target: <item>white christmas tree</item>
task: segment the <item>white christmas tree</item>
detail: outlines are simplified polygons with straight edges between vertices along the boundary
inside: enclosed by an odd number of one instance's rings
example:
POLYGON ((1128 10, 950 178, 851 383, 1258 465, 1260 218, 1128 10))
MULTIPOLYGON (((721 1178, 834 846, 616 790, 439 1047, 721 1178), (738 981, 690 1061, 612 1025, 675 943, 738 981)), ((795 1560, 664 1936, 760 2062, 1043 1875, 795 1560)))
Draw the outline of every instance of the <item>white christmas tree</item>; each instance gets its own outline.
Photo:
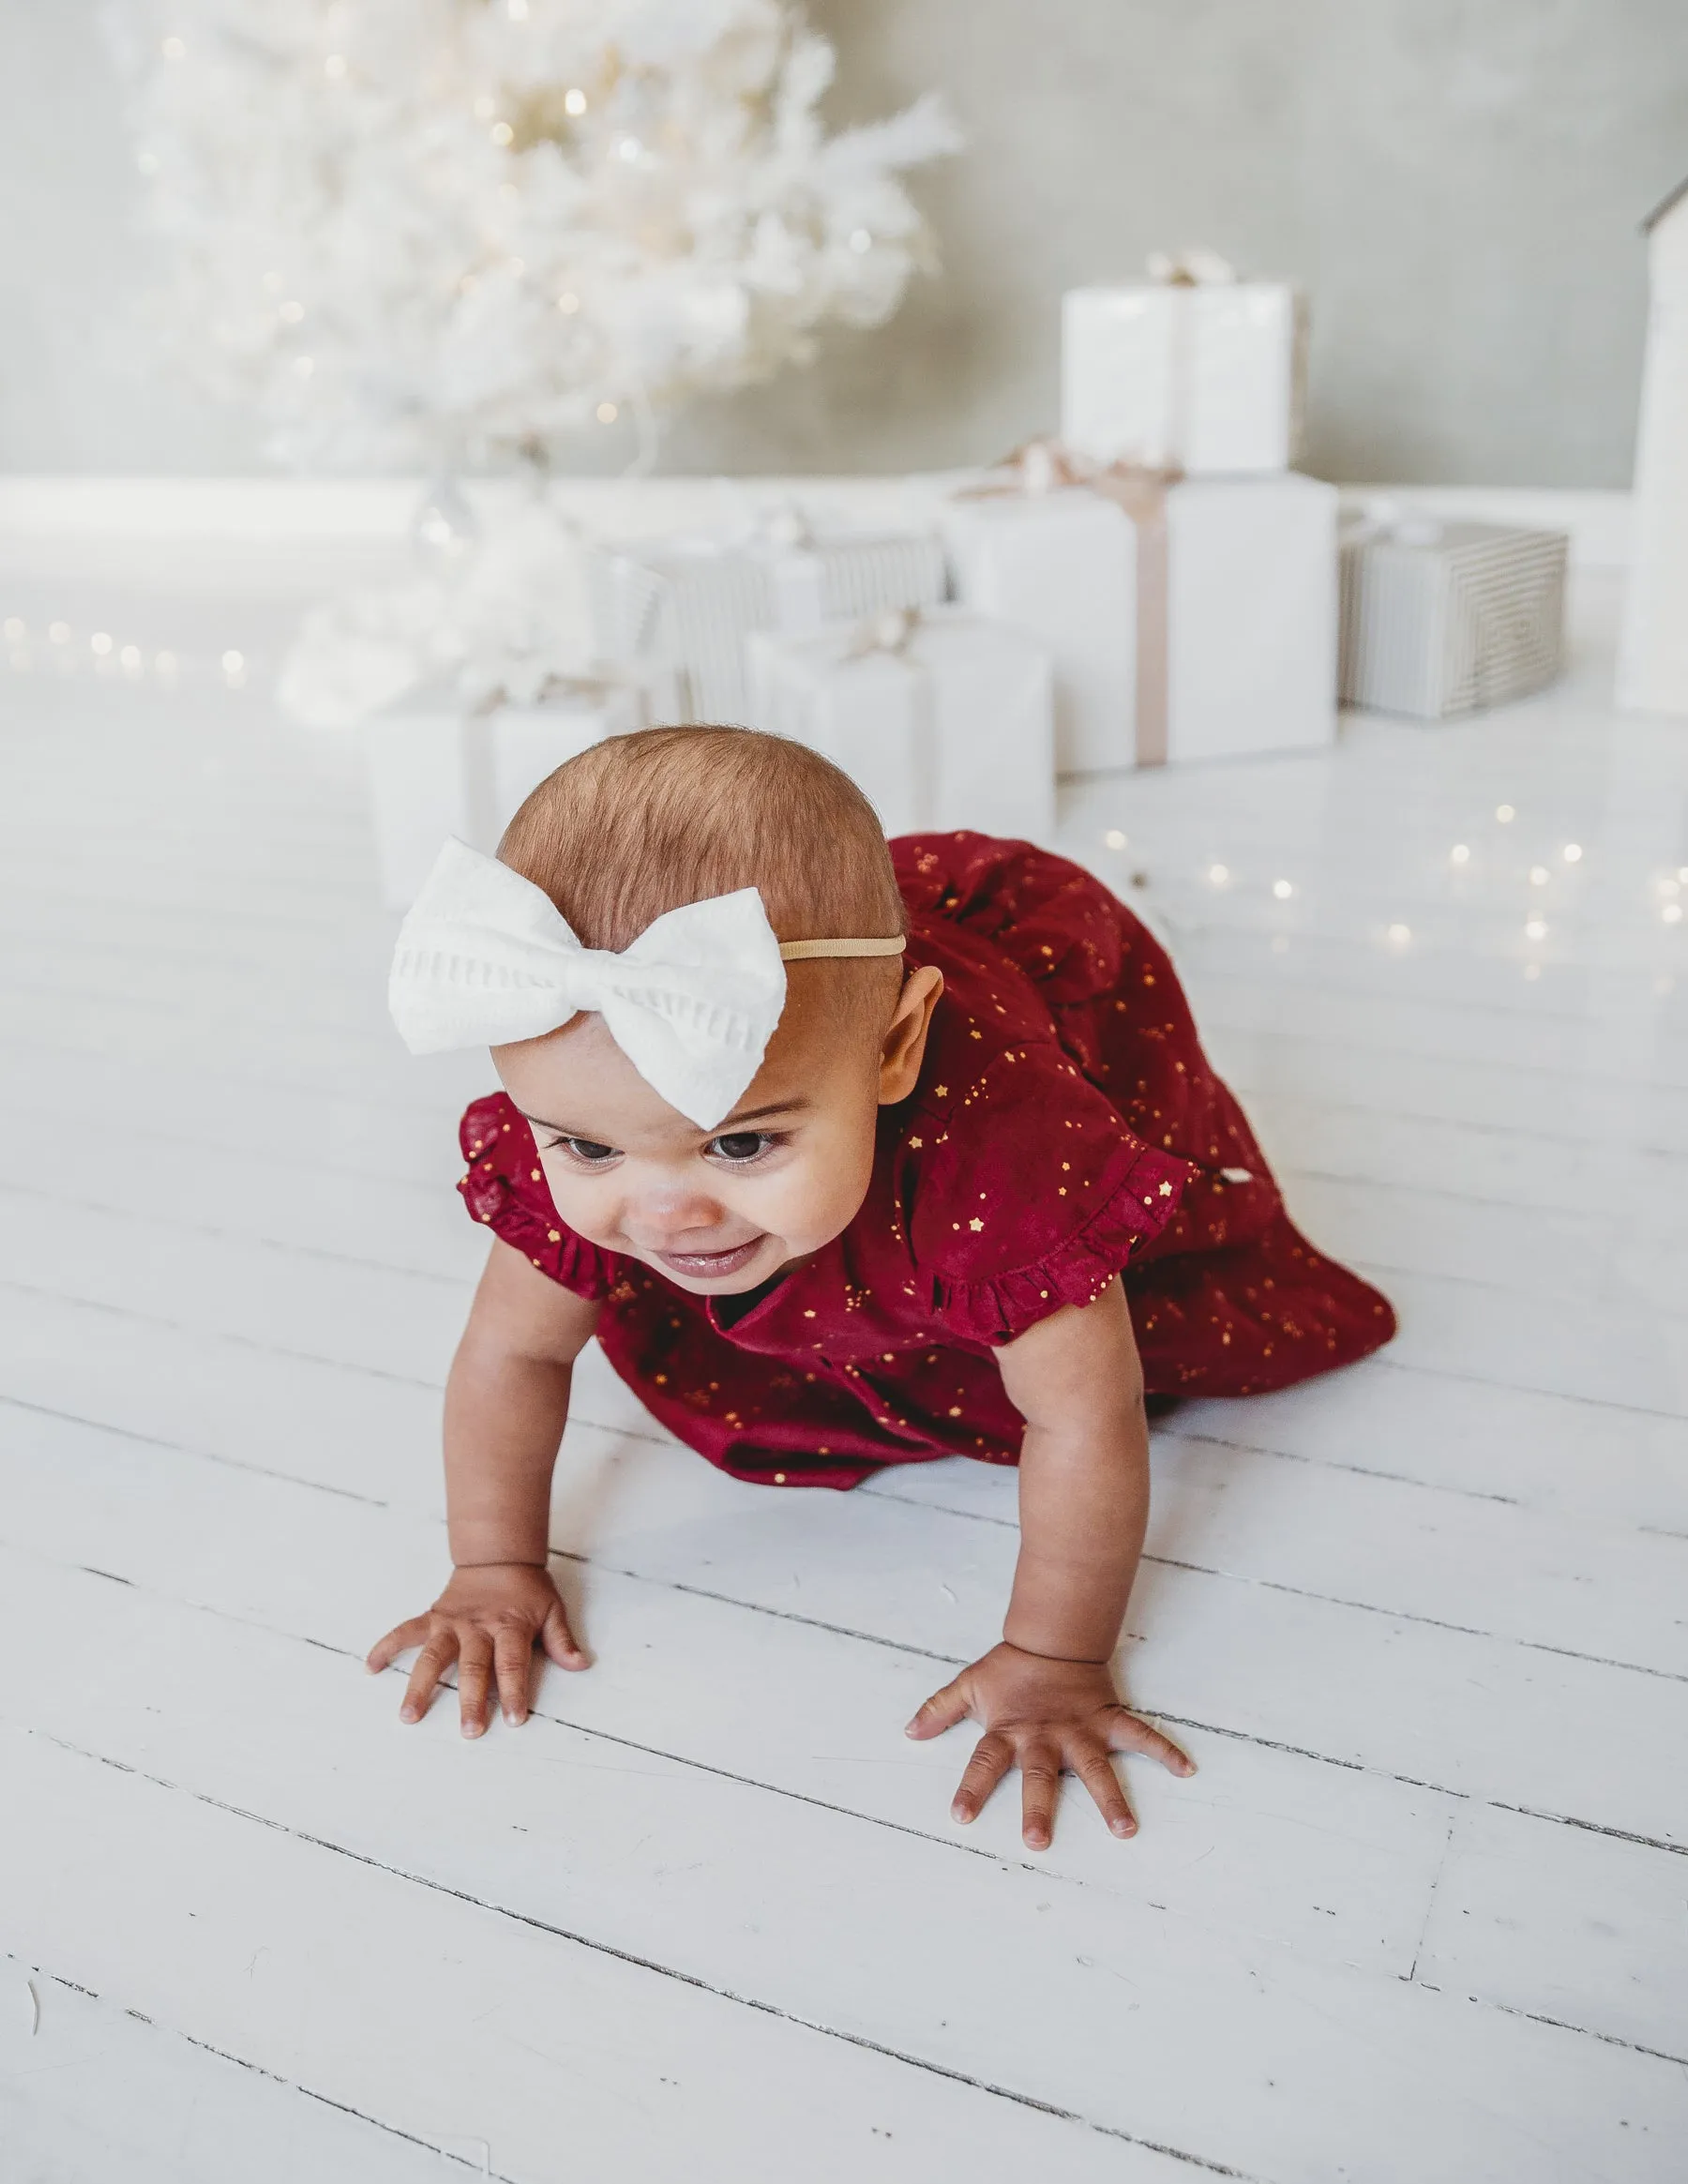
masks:
POLYGON ((780 0, 126 0, 112 18, 133 68, 137 148, 153 223, 171 245, 172 319, 186 356, 216 390, 257 407, 279 457, 300 465, 451 467, 561 455, 579 432, 630 414, 645 432, 691 394, 750 384, 813 353, 814 332, 829 320, 872 326, 891 315, 931 246, 899 173, 956 145, 955 128, 933 98, 885 123, 826 136, 816 109, 833 73, 833 49, 780 0))

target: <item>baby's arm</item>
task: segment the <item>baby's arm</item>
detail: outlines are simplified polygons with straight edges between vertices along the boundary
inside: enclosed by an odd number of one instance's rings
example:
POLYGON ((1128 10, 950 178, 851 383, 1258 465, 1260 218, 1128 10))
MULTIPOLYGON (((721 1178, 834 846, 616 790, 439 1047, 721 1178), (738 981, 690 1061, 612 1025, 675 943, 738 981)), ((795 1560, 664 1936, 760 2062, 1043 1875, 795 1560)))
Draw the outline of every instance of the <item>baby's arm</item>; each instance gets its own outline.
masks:
POLYGON ((1195 1770, 1175 1745, 1124 1710, 1113 1684, 1111 1664, 1143 1541, 1149 1502, 1148 1442, 1141 1368, 1122 1285, 1117 1278, 1093 1305, 1058 1312, 998 1351, 1005 1390, 1026 1421, 1019 1471, 1021 1547, 1002 1643, 925 1703, 909 1728, 915 1737, 936 1736, 971 1713, 987 1729, 963 1776, 953 1808, 957 1819, 972 1820, 1002 1775, 1017 1763, 1023 1782, 1023 1840, 1032 1848, 1047 1846, 1063 1767, 1082 1778, 1114 1833, 1128 1836, 1136 1827, 1108 1755, 1113 1750, 1141 1750, 1181 1775, 1195 1770))
POLYGON ((528 1714, 534 1643, 565 1669, 587 1666, 547 1569, 551 1474, 567 1415, 573 1363, 595 1329, 600 1307, 539 1273, 520 1253, 496 1239, 448 1378, 445 1409, 445 1478, 453 1575, 432 1608, 390 1631, 369 1653, 368 1666, 377 1672, 409 1647, 421 1646, 400 1712, 405 1721, 420 1719, 445 1667, 458 1660, 460 1722, 466 1737, 484 1732, 493 1681, 506 1718, 520 1724, 528 1714))

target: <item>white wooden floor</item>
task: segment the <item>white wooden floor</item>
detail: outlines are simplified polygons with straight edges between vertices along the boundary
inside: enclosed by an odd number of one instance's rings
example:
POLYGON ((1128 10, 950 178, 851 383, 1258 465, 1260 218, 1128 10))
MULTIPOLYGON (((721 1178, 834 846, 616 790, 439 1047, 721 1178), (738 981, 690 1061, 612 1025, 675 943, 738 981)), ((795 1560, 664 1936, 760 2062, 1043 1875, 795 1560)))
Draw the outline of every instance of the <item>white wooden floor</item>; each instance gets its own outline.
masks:
POLYGON ((846 1497, 759 1494, 672 1448, 601 1370, 588 1373, 562 1467, 554 1538, 600 1665, 546 1684, 534 1724, 465 1745, 448 1710, 401 1730, 397 1677, 365 1679, 360 1653, 438 1586, 445 1558, 434 1443, 441 1382, 483 1244, 455 1203, 454 1113, 486 1069, 407 1060, 382 1016, 391 921, 376 908, 354 751, 272 720, 262 666, 315 572, 162 561, 130 550, 80 575, 8 565, 0 604, 35 632, 30 671, 5 670, 0 866, 0 2172, 8 2184, 403 2184, 449 2174, 751 2184, 1243 2177, 1269 2184, 1680 2179, 1688 2158, 1688 972, 1675 874, 1688 864, 1688 729, 1609 715, 1610 580, 1583 583, 1575 676, 1548 699, 1446 731, 1354 723, 1335 756, 1089 784, 1068 798, 1062 843, 1147 904, 1172 940, 1215 1056, 1243 1093, 1311 1233, 1388 1288, 1404 1331, 1382 1359, 1275 1399, 1189 1407, 1156 1436, 1156 1512, 1126 1648, 1131 1689, 1200 1759, 1188 1786, 1134 1768, 1143 1834, 1123 1846, 1074 1801, 1046 1858, 1019 1849, 1011 1800, 966 1832, 945 1816, 965 1739, 913 1748, 899 1731, 915 1700, 994 1635, 1015 1546, 1010 1477, 942 1465, 846 1497), (90 673, 89 632, 255 663, 247 688, 90 673))

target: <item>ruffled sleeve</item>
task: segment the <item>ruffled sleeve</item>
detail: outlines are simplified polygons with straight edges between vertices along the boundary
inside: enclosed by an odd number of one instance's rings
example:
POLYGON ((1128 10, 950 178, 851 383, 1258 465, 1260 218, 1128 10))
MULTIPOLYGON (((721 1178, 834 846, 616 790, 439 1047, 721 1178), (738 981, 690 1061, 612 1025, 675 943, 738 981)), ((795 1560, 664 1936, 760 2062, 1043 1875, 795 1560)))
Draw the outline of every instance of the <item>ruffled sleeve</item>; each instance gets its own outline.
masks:
POLYGON ((916 1148, 905 1183, 910 1247, 942 1328, 960 1341, 1000 1346, 1064 1306, 1089 1304, 1170 1221, 1194 1168, 1186 1161, 1136 1138, 1113 1106, 1053 1043, 1031 1043, 1002 1052, 972 1083, 931 1083, 903 1141, 916 1148))
POLYGON ((621 1261, 569 1230, 555 1212, 529 1125, 505 1094, 500 1093, 478 1100, 466 1110, 460 1127, 460 1140, 467 1167, 457 1187, 469 1212, 552 1279, 583 1298, 597 1301, 606 1297, 620 1276, 621 1261))

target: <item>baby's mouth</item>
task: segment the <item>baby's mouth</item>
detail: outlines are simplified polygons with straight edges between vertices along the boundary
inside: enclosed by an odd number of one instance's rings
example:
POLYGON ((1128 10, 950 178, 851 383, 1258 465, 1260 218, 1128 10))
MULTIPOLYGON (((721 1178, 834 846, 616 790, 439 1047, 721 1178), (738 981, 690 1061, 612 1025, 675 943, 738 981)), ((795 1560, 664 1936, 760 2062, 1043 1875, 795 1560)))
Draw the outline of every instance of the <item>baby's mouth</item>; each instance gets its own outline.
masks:
POLYGON ((660 1251, 655 1255, 660 1263, 673 1272, 697 1280, 733 1274, 749 1263, 765 1239, 760 1234, 747 1242, 725 1250, 710 1252, 660 1251))

